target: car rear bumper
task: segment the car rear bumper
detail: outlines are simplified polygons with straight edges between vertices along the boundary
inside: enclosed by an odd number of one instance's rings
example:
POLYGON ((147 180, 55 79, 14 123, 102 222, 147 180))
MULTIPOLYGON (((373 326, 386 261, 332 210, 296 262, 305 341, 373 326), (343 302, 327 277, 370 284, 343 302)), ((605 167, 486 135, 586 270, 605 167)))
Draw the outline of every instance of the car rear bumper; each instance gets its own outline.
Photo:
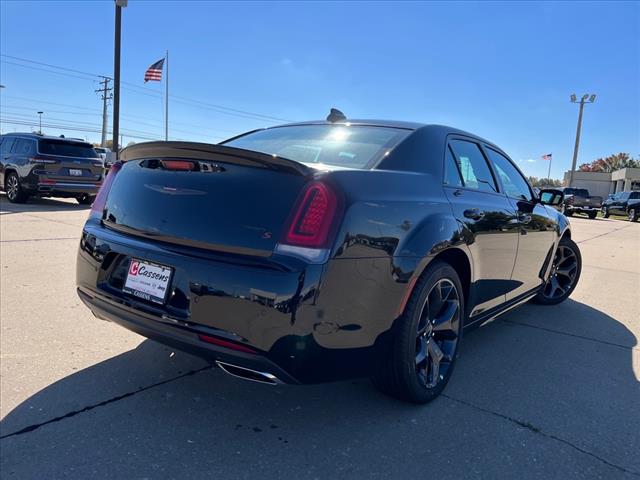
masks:
POLYGON ((33 190, 34 194, 45 196, 75 196, 81 194, 96 195, 100 188, 101 184, 95 183, 63 182, 51 182, 47 183, 38 183, 33 190))
POLYGON ((89 219, 84 229, 77 260, 77 286, 80 297, 97 317, 113 321, 144 336, 209 359, 269 373, 285 383, 316 383, 371 375, 377 366, 380 350, 385 347, 406 286, 395 281, 390 258, 332 260, 323 265, 308 264, 290 257, 250 258, 197 250, 148 240, 108 229, 94 219, 89 219), (133 297, 122 290, 131 257, 171 267, 173 274, 166 303, 159 305, 133 297), (252 354, 203 342, 198 335, 207 335, 253 349, 256 353, 252 354))
POLYGON ((245 353, 201 341, 198 330, 162 322, 160 319, 99 296, 78 287, 78 294, 80 298, 98 318, 116 323, 136 333, 164 344, 214 362, 221 362, 269 375, 277 380, 272 383, 288 383, 295 384, 299 382, 286 372, 264 356, 259 354, 245 353))
POLYGON ((587 212, 600 211, 601 207, 602 206, 596 205, 589 205, 579 206, 569 205, 565 207, 567 210, 578 211, 583 211, 587 212))

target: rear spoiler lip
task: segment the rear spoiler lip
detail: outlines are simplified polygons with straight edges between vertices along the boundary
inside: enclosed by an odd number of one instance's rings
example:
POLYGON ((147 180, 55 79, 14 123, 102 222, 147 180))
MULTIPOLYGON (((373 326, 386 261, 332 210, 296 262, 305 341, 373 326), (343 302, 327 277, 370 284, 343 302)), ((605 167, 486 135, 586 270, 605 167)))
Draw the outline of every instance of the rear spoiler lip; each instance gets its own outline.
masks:
POLYGON ((303 176, 312 176, 316 170, 301 163, 286 158, 254 151, 221 145, 195 142, 169 141, 156 141, 140 143, 127 147, 120 152, 119 160, 125 162, 133 160, 153 158, 180 158, 196 160, 203 160, 279 170, 303 176))

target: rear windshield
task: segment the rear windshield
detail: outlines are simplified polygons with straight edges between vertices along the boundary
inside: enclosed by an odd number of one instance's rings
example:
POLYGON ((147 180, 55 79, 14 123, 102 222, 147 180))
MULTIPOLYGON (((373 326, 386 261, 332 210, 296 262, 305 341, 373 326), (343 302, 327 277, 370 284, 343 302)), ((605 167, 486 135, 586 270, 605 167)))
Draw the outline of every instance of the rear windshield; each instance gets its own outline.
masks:
POLYGON ((588 190, 584 189, 574 188, 566 188, 564 192, 566 194, 579 196, 583 197, 587 197, 590 195, 589 194, 588 190))
POLYGON ((38 145, 39 153, 44 154, 72 157, 98 158, 99 156, 90 144, 88 144, 54 140, 40 140, 38 145))
POLYGON ((342 124, 338 125, 303 125, 271 128, 255 132, 221 143, 225 145, 275 155, 309 165, 325 165, 361 169, 368 168, 408 135, 412 131, 396 128, 369 126, 350 126, 342 124))

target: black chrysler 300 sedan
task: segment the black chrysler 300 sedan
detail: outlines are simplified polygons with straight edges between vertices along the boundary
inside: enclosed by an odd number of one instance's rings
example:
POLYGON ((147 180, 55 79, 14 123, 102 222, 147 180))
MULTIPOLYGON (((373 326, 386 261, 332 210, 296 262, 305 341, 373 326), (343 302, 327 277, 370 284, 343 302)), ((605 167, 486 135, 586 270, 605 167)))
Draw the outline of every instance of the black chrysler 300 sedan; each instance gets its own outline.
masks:
POLYGON ((449 127, 385 121, 320 121, 279 126, 250 132, 217 145, 180 142, 151 142, 126 148, 104 182, 83 231, 77 262, 77 286, 80 297, 98 318, 110 320, 147 337, 210 359, 231 375, 267 383, 311 383, 370 376, 383 392, 421 404, 439 395, 452 374, 463 328, 492 318, 530 299, 551 306, 569 297, 580 277, 581 257, 564 216, 551 207, 561 202, 562 192, 547 190, 536 196, 519 170, 500 148, 478 137, 449 127))

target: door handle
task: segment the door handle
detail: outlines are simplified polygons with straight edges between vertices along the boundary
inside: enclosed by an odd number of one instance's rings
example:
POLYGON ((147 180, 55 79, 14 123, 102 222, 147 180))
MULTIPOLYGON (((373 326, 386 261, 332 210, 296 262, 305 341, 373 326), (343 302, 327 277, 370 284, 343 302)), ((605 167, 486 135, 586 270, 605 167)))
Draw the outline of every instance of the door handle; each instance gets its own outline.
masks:
POLYGON ((457 197, 462 195, 463 192, 460 190, 455 190, 453 193, 453 195, 457 197))
POLYGON ((463 212, 463 215, 467 218, 474 220, 479 220, 483 218, 485 214, 477 208, 472 208, 474 209, 468 209, 463 212))

